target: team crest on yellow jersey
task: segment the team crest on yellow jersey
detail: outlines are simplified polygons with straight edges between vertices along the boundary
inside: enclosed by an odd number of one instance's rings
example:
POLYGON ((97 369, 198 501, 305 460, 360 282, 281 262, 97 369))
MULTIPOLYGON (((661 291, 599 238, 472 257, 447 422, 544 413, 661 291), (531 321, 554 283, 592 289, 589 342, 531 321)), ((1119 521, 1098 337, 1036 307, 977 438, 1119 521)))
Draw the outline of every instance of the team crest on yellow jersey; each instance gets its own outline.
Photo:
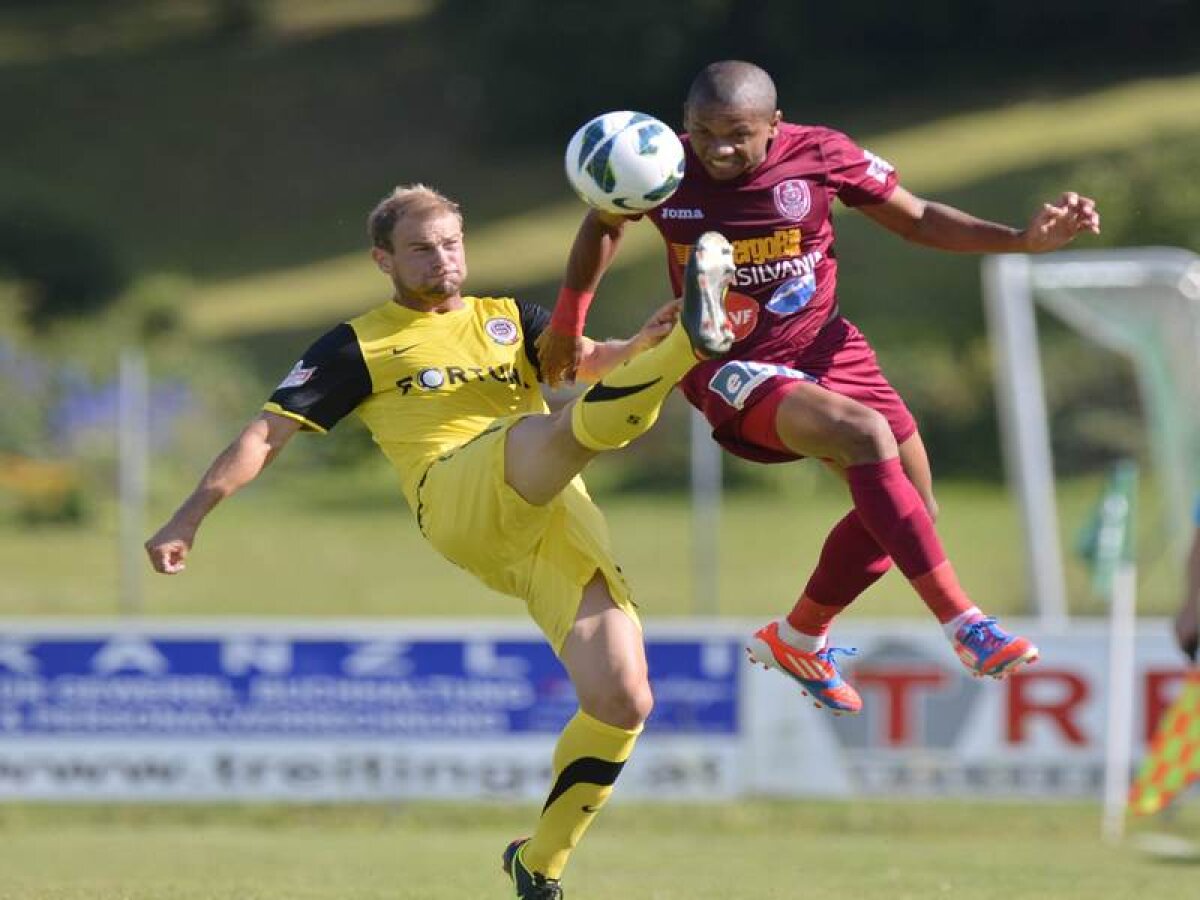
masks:
POLYGON ((487 320, 484 326, 485 331, 492 340, 501 345, 511 345, 516 343, 520 336, 520 330, 517 323, 507 318, 495 317, 487 320))

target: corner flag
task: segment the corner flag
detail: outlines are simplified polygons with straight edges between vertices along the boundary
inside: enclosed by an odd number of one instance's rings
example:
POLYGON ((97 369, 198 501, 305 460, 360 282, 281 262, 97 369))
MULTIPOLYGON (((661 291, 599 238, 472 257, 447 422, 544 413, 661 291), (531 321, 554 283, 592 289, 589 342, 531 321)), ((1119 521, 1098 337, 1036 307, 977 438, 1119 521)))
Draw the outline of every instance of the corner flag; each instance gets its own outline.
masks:
POLYGON ((1192 669, 1187 675, 1181 694, 1163 716, 1146 757, 1130 792, 1130 804, 1137 815, 1148 815, 1158 812, 1200 776, 1200 670, 1192 669))

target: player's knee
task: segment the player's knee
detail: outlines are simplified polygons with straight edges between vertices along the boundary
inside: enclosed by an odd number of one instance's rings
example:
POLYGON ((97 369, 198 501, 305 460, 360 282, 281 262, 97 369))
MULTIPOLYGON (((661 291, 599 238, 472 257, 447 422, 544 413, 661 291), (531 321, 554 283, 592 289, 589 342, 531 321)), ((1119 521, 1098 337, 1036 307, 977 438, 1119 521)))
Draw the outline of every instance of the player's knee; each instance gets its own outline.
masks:
POLYGON ((939 514, 939 506, 935 497, 930 493, 922 493, 921 496, 931 521, 936 522, 939 514))
POLYGON ((595 710, 591 713, 603 721, 620 728, 633 729, 640 727, 650 715, 653 707, 653 696, 649 683, 644 679, 617 680, 601 696, 594 699, 595 710))
POLYGON ((837 418, 835 427, 843 462, 847 464, 874 462, 896 456, 898 452, 896 442, 886 418, 877 411, 857 404, 848 408, 837 418))

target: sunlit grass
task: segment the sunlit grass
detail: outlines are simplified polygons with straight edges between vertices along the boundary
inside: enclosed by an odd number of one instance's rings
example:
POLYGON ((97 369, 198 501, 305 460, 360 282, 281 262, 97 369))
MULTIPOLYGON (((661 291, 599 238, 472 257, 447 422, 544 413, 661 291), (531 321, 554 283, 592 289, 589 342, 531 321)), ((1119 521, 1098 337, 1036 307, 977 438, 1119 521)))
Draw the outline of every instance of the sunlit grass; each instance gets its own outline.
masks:
MULTIPOLYGON (((858 900, 907 900, 967 896, 980 900, 1135 900, 1189 896, 1197 876, 1194 867, 1146 858, 1129 846, 1110 847, 1099 840, 1099 810, 1092 804, 849 803, 748 801, 726 805, 648 806, 621 803, 619 792, 577 850, 563 880, 571 900, 714 900, 735 897, 793 900, 798 897, 852 897, 858 900)), ((527 833, 538 815, 534 806, 421 804, 367 808, 173 807, 9 808, 0 812, 5 853, 0 854, 0 896, 36 900, 335 900, 454 900, 509 896, 498 868, 499 852, 512 837, 527 833)), ((1195 835, 1196 817, 1186 812, 1174 830, 1195 835)))
MULTIPOLYGON (((429 616, 524 616, 520 601, 492 593, 437 555, 420 536, 384 463, 345 472, 276 471, 214 512, 201 531, 188 571, 172 578, 144 572, 144 613, 158 615, 429 616)), ((850 508, 844 490, 809 464, 772 469, 772 490, 728 494, 720 514, 719 615, 770 617, 788 609, 807 579, 829 527, 850 508)), ((119 562, 115 522, 110 512, 86 529, 4 527, 0 532, 0 615, 107 615, 119 610, 119 562)), ((1000 486, 948 481, 938 491, 942 512, 938 527, 963 582, 985 610, 1009 615, 1029 613, 1019 519, 1010 496, 1000 486)), ((595 491, 609 522, 616 552, 647 618, 702 613, 692 581, 690 504, 685 496, 635 496, 595 491)), ((1071 555, 1072 542, 1098 496, 1098 483, 1088 480, 1061 483, 1058 503, 1074 614, 1102 614, 1104 604, 1090 594, 1085 567, 1071 555)), ((1177 601, 1179 572, 1174 556, 1156 543, 1151 490, 1145 489, 1139 609, 1143 614, 1165 614, 1177 601)), ((901 577, 893 571, 867 593, 849 615, 862 618, 924 615, 924 608, 901 577)), ((179 497, 162 497, 147 528, 153 528, 179 497)))
MULTIPOLYGON (((1156 138, 1200 129, 1200 74, 1177 78, 1136 81, 1070 99, 1026 103, 957 115, 895 132, 860 136, 864 143, 896 163, 908 188, 918 192, 948 191, 1003 174, 1065 162, 1080 156, 1123 149, 1156 138)), ((268 330, 285 320, 292 326, 336 320, 380 301, 383 286, 364 250, 282 271, 229 280, 203 288, 188 306, 187 324, 198 337, 217 338, 268 330)), ((472 291, 510 293, 522 286, 559 278, 584 207, 569 200, 534 210, 524 210, 468 234, 472 291)), ((663 252, 656 231, 646 223, 629 229, 615 267, 633 266, 663 252)))

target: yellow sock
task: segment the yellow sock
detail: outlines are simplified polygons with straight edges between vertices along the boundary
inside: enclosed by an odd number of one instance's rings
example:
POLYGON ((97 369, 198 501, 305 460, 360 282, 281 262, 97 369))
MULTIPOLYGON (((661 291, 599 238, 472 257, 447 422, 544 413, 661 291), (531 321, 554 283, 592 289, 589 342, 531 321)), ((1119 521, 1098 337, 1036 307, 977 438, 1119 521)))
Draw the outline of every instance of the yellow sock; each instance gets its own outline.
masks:
POLYGON ((656 420, 665 399, 675 385, 698 361, 685 332, 677 325, 660 344, 630 359, 600 380, 575 401, 572 411, 572 428, 575 438, 582 446, 598 451, 617 449, 625 446, 650 428, 656 420))
POLYGON ((580 710, 565 727, 556 746, 553 761, 555 780, 534 835, 521 849, 521 859, 528 869, 550 878, 560 878, 569 856, 601 807, 612 793, 614 783, 630 753, 641 729, 628 730, 604 723, 580 710))

